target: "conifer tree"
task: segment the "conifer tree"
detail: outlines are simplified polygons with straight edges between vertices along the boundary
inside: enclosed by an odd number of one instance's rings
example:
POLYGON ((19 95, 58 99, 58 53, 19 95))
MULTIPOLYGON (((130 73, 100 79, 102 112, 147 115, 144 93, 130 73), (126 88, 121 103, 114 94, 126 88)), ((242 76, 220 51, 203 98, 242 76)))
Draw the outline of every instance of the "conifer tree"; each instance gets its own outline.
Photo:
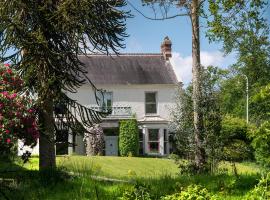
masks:
POLYGON ((65 115, 61 117, 66 119, 65 125, 73 130, 79 127, 85 130, 95 122, 99 121, 100 117, 103 113, 88 109, 66 96, 64 91, 75 92, 77 88, 87 81, 96 89, 89 79, 85 76, 86 72, 84 65, 78 58, 78 54, 86 54, 90 52, 97 52, 106 53, 113 52, 117 53, 118 49, 123 47, 122 43, 125 36, 125 21, 129 14, 121 9, 125 4, 124 0, 17 0, 0 0, 0 56, 2 62, 12 60, 13 67, 18 68, 29 90, 37 96, 37 103, 40 132, 40 169, 55 167, 55 150, 54 143, 57 126, 54 119, 54 106, 59 102, 64 102, 65 115))

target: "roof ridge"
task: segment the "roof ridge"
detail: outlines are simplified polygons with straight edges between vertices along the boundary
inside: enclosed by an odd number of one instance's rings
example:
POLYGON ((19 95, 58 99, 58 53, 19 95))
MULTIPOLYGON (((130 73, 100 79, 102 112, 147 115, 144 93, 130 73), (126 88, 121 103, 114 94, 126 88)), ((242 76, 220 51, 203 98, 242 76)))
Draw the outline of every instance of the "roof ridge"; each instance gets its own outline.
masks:
MULTIPOLYGON (((116 53, 110 54, 95 53, 92 53, 88 54, 85 55, 89 56, 162 56, 162 53, 124 53, 114 54, 116 53)), ((82 54, 81 54, 78 56, 86 56, 82 54)))

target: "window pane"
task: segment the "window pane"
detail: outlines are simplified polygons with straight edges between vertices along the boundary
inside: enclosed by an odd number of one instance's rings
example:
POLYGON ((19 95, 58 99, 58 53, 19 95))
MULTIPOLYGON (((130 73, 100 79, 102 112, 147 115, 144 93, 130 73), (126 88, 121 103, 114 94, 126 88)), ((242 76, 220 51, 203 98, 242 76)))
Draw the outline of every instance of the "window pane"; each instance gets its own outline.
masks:
POLYGON ((150 114, 157 113, 156 106, 156 104, 146 104, 146 113, 150 114))
POLYGON ((112 107, 112 100, 111 99, 107 99, 107 107, 112 107))
POLYGON ((159 139, 159 135, 158 132, 159 134, 159 129, 148 129, 149 141, 158 141, 159 139))
POLYGON ((144 154, 144 151, 143 148, 144 150, 143 146, 144 148, 143 142, 140 142, 139 145, 139 154, 142 155, 144 154))
POLYGON ((167 147, 168 143, 166 142, 164 142, 164 154, 168 154, 167 149, 167 147))
POLYGON ((157 142, 152 142, 148 143, 149 145, 149 152, 152 153, 159 153, 159 143, 157 142))
POLYGON ((146 93, 146 103, 151 102, 152 103, 156 103, 156 93, 146 93))
POLYGON ((164 129, 164 141, 168 141, 167 133, 167 129, 164 129))
POLYGON ((142 129, 139 129, 139 141, 143 141, 143 134, 142 129))

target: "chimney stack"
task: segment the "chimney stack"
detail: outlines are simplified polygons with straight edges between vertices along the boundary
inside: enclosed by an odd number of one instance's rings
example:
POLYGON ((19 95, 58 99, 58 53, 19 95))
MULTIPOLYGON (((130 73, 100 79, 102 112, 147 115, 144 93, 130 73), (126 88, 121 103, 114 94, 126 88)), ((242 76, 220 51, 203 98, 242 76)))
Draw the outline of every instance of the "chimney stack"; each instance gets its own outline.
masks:
POLYGON ((168 36, 167 35, 164 39, 163 43, 161 45, 161 51, 163 55, 165 60, 170 60, 168 59, 172 57, 171 48, 172 44, 168 36))

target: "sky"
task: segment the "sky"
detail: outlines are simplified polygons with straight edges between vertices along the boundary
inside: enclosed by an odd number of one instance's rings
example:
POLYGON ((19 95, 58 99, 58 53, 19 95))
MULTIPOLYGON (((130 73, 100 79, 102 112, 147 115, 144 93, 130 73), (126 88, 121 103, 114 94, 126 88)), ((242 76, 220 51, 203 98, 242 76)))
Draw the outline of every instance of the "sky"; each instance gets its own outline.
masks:
MULTIPOLYGON (((191 70, 192 62, 191 51, 192 53, 191 44, 191 24, 188 17, 181 17, 160 21, 155 21, 147 19, 135 10, 129 5, 127 5, 127 9, 131 11, 131 13, 134 17, 127 20, 127 33, 129 36, 125 41, 127 47, 119 52, 126 53, 160 53, 160 46, 165 36, 168 36, 172 42, 172 53, 171 63, 176 73, 178 80, 183 82, 186 86, 191 80, 191 70)), ((222 49, 222 45, 217 43, 211 43, 210 45, 208 40, 205 36, 205 28, 201 26, 200 40, 201 38, 201 61, 203 66, 213 65, 222 68, 226 68, 235 62, 235 54, 231 54, 225 57, 223 56, 222 49)), ((147 6, 142 6, 141 0, 129 0, 130 3, 147 16, 154 17, 153 10, 147 6)), ((175 10, 171 10, 171 13, 174 14, 175 10)))

